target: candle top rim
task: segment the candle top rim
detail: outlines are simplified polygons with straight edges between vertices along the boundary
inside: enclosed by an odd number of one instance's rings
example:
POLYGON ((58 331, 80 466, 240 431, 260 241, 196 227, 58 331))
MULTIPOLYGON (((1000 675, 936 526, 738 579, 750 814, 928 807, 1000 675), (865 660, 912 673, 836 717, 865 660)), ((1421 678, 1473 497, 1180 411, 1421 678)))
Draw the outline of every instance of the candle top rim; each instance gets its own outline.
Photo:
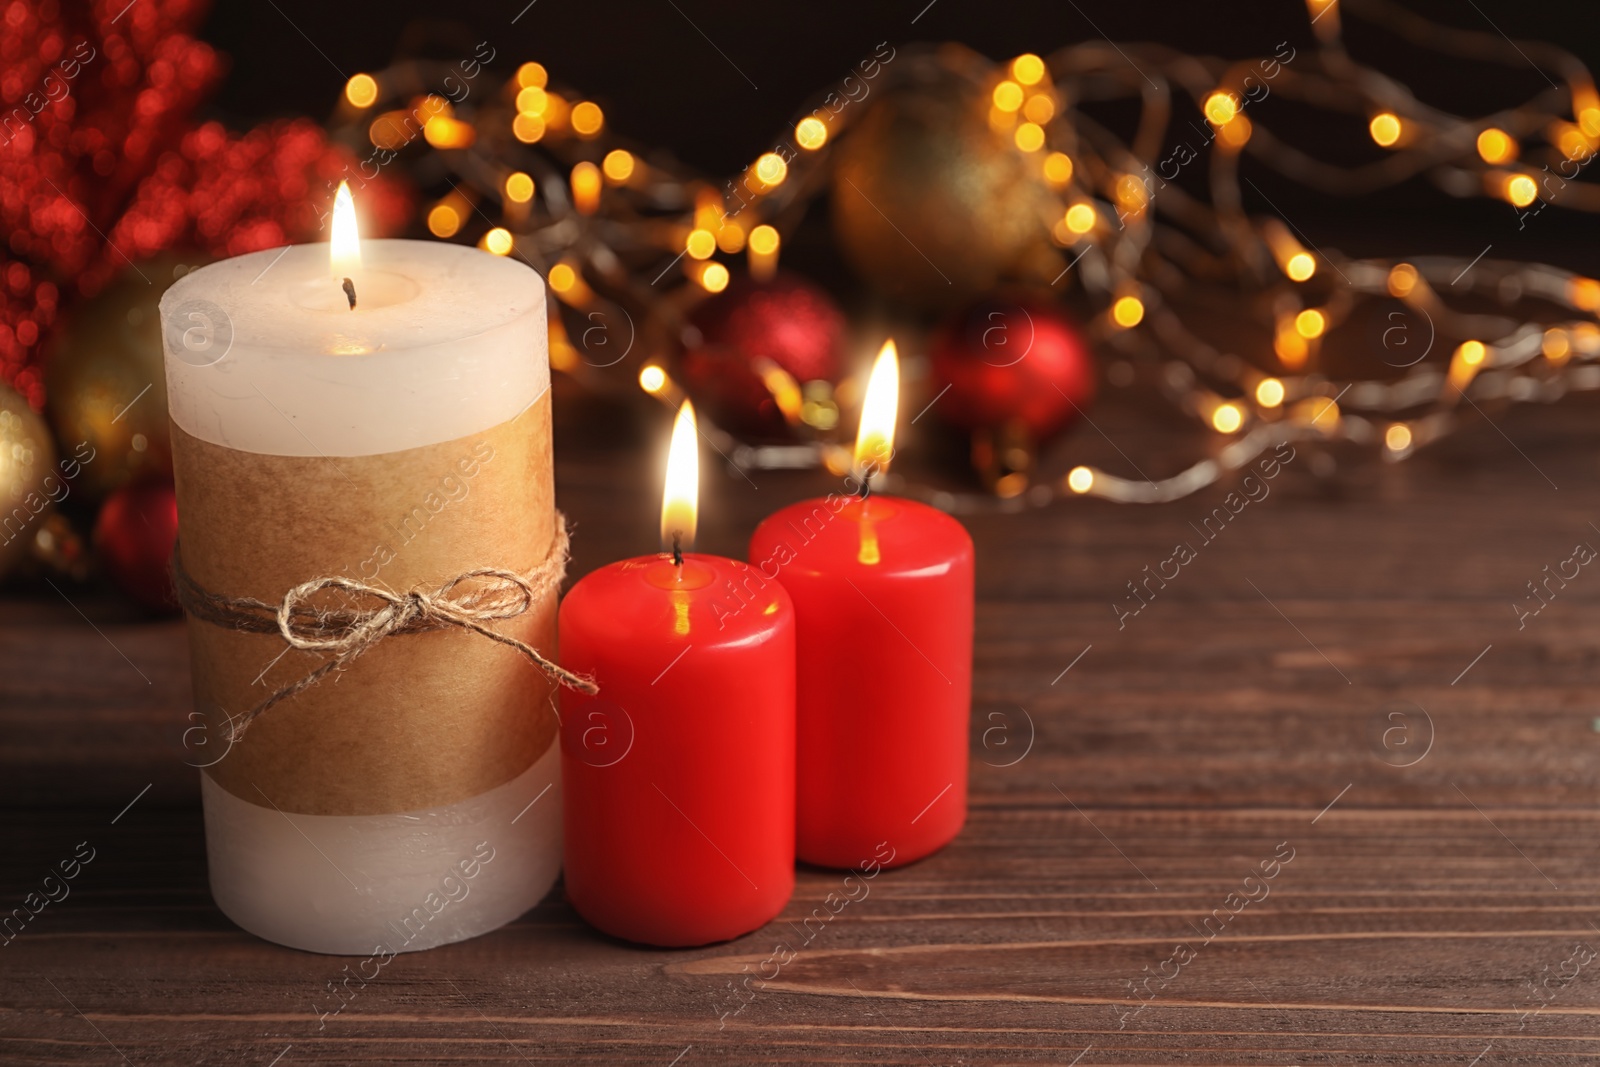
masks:
POLYGON ((534 302, 544 300, 543 278, 526 264, 464 245, 400 238, 364 239, 362 274, 370 280, 389 274, 408 280, 416 291, 407 298, 380 306, 340 307, 343 297, 324 308, 307 306, 305 296, 324 287, 337 294, 341 282, 330 273, 327 242, 281 246, 216 261, 189 272, 167 289, 160 301, 163 322, 185 323, 196 310, 212 322, 220 311, 238 348, 303 352, 322 348, 333 335, 381 339, 342 359, 457 343, 502 327, 526 315, 534 302))
POLYGON ((705 651, 750 646, 772 640, 794 625, 792 600, 780 583, 762 577, 750 563, 732 557, 700 552, 684 552, 684 561, 709 568, 711 581, 680 591, 652 584, 646 573, 649 569, 672 566, 669 554, 655 553, 613 561, 584 574, 562 598, 560 613, 563 626, 583 626, 625 642, 670 634, 705 651), (677 603, 682 603, 689 621, 687 631, 675 632, 677 603))
POLYGON ((763 576, 771 569, 797 575, 815 576, 835 570, 841 557, 853 560, 861 539, 862 521, 840 513, 877 502, 891 504, 894 509, 874 522, 882 556, 876 564, 850 564, 852 574, 871 574, 888 580, 946 573, 958 564, 971 565, 976 555, 970 532, 959 519, 940 509, 910 498, 875 494, 865 502, 854 496, 834 494, 802 500, 778 509, 761 522, 752 536, 749 553, 763 576), (838 512, 829 507, 829 500, 844 501, 838 512), (788 545, 789 552, 778 552, 779 545, 788 545))

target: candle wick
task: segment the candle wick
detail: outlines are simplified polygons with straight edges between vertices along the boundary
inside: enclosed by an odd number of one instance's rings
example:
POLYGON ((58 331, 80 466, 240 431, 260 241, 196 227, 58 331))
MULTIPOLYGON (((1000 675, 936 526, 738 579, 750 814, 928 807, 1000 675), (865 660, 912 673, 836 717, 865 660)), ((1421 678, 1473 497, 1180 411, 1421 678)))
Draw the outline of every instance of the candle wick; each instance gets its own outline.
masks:
POLYGON ((353 310, 357 307, 357 298, 352 278, 346 277, 342 279, 342 288, 348 299, 350 309, 353 310))
POLYGON ((681 549, 681 531, 673 531, 672 538, 672 557, 675 566, 681 568, 683 564, 683 559, 681 549))
POLYGON ((868 463, 863 469, 860 488, 858 492, 859 498, 863 501, 867 500, 871 493, 870 480, 877 466, 875 463, 868 463))

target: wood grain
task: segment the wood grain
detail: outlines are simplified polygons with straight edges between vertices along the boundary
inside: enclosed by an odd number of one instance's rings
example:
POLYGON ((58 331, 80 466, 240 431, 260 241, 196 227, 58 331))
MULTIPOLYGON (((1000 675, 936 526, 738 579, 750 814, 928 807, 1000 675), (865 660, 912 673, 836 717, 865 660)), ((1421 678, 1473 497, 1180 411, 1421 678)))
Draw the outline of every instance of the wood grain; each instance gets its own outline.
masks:
MULTIPOLYGON (((192 750, 186 753, 187 671, 181 625, 138 621, 108 597, 40 586, 0 603, 0 817, 7 830, 0 911, 17 905, 82 840, 98 850, 61 903, 52 903, 0 952, 0 1061, 24 1063, 463 1063, 1304 1064, 1581 1064, 1600 1058, 1600 957, 1575 966, 1574 945, 1600 946, 1600 806, 1596 805, 1600 577, 1585 570, 1521 630, 1512 603, 1581 539, 1600 545, 1591 401, 1512 412, 1402 466, 1356 465, 1335 480, 1314 478, 1308 451, 1121 630, 1111 606, 1224 492, 1144 510, 1092 503, 967 520, 980 550, 971 822, 943 854, 873 879, 866 897, 829 912, 838 874, 806 868, 782 918, 733 943, 689 951, 646 951, 595 935, 556 894, 512 926, 468 943, 395 959, 335 1016, 318 1018, 346 961, 279 949, 234 929, 208 899, 192 750), (1294 851, 1261 898, 1233 912, 1225 903, 1282 843, 1294 851), (1135 994, 1129 984, 1165 972, 1179 943, 1193 952, 1174 977, 1135 994), (795 958, 769 963, 780 941, 795 958)), ((639 441, 558 440, 558 499, 574 525, 574 575, 652 544, 654 478, 638 464, 639 441)), ((763 514, 824 487, 817 477, 707 477, 703 548, 735 554, 763 514)), ((1177 447, 1141 413, 1106 404, 1096 423, 1140 463, 1182 463, 1177 447)), ((1106 444, 1087 430, 1071 443, 1076 457, 1106 444)))

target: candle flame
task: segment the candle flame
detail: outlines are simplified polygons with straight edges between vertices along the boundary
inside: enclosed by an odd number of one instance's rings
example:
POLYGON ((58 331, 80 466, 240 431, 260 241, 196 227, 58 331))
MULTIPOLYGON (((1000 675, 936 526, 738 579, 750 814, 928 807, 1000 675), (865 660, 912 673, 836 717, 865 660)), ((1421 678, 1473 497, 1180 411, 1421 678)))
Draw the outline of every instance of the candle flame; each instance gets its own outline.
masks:
POLYGON ((691 402, 684 401, 676 416, 669 448, 661 517, 661 536, 664 549, 671 550, 675 535, 684 550, 692 546, 696 532, 698 477, 697 425, 691 402))
POLYGON ((340 279, 351 277, 358 273, 362 264, 359 233, 353 200, 347 182, 341 182, 335 198, 333 211, 330 244, 330 262, 332 276, 340 279))
POLYGON ((857 475, 880 474, 886 471, 893 452, 899 381, 897 349, 894 340, 886 341, 875 360, 866 389, 854 456, 857 475))

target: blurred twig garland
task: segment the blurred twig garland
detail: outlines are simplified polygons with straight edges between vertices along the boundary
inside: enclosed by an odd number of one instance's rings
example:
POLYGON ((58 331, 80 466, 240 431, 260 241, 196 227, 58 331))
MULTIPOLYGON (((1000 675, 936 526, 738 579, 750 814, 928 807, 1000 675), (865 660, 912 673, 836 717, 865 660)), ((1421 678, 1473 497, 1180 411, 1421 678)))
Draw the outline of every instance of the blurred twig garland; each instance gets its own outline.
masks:
MULTIPOLYGON (((369 178, 402 152, 419 185, 450 190, 425 208, 428 230, 444 240, 479 231, 481 248, 521 256, 542 273, 574 322, 601 323, 610 362, 583 358, 558 314, 551 314, 551 364, 596 389, 615 388, 614 362, 638 366, 636 394, 672 402, 680 393, 664 358, 692 305, 729 285, 728 260, 747 256, 751 273, 767 275, 809 201, 829 190, 836 147, 871 108, 850 84, 879 92, 936 75, 966 80, 987 106, 989 128, 1024 158, 1055 206, 1039 227, 1051 253, 1017 269, 1034 286, 1080 285, 1098 310, 1088 329, 1130 382, 1133 369, 1212 437, 1209 455, 1166 479, 1129 479, 1083 465, 1047 481, 1022 473, 999 479, 995 495, 947 493, 891 476, 891 487, 955 511, 1040 506, 1077 494, 1136 504, 1175 500, 1198 491, 1282 441, 1349 441, 1396 461, 1452 432, 1480 401, 1553 402, 1570 390, 1600 389, 1600 281, 1545 265, 1440 256, 1360 260, 1312 244, 1284 217, 1247 215, 1242 190, 1241 154, 1326 195, 1366 194, 1423 174, 1448 196, 1497 198, 1515 208, 1518 227, 1533 224, 1546 205, 1600 211, 1600 186, 1577 180, 1600 147, 1600 99, 1588 68, 1557 46, 1439 26, 1384 0, 1305 0, 1318 47, 1304 55, 1283 44, 1271 57, 1229 61, 1148 45, 1089 42, 997 66, 958 45, 876 51, 737 177, 718 183, 613 134, 599 105, 551 86, 544 66, 526 62, 504 86, 485 85, 492 48, 456 65, 412 60, 351 79, 332 124, 336 137, 373 148, 350 178, 369 178), (1464 59, 1537 70, 1551 86, 1514 107, 1472 119, 1422 103, 1407 86, 1352 59, 1340 39, 1345 14, 1372 21, 1417 46, 1464 59), (1415 358, 1399 375, 1341 382, 1317 371, 1320 344, 1366 300, 1395 299, 1423 320, 1449 360, 1415 358), (1323 162, 1275 135, 1249 108, 1270 93, 1325 112, 1359 117, 1385 156, 1353 169, 1323 162), (1275 372, 1199 338, 1174 305, 1199 283, 1250 289, 1277 362, 1275 372), (1204 117, 1202 146, 1169 149, 1174 94, 1189 96, 1204 117), (1128 141, 1082 110, 1083 103, 1136 100, 1141 114, 1128 141), (1202 160, 1209 173, 1209 201, 1190 195, 1173 179, 1202 160), (1533 300, 1571 313, 1548 323, 1512 311, 1533 300), (1468 296, 1503 306, 1500 315, 1464 310, 1468 296)), ((826 426, 793 419, 796 444, 751 446, 706 423, 706 434, 736 467, 849 467, 849 457, 826 426)))

